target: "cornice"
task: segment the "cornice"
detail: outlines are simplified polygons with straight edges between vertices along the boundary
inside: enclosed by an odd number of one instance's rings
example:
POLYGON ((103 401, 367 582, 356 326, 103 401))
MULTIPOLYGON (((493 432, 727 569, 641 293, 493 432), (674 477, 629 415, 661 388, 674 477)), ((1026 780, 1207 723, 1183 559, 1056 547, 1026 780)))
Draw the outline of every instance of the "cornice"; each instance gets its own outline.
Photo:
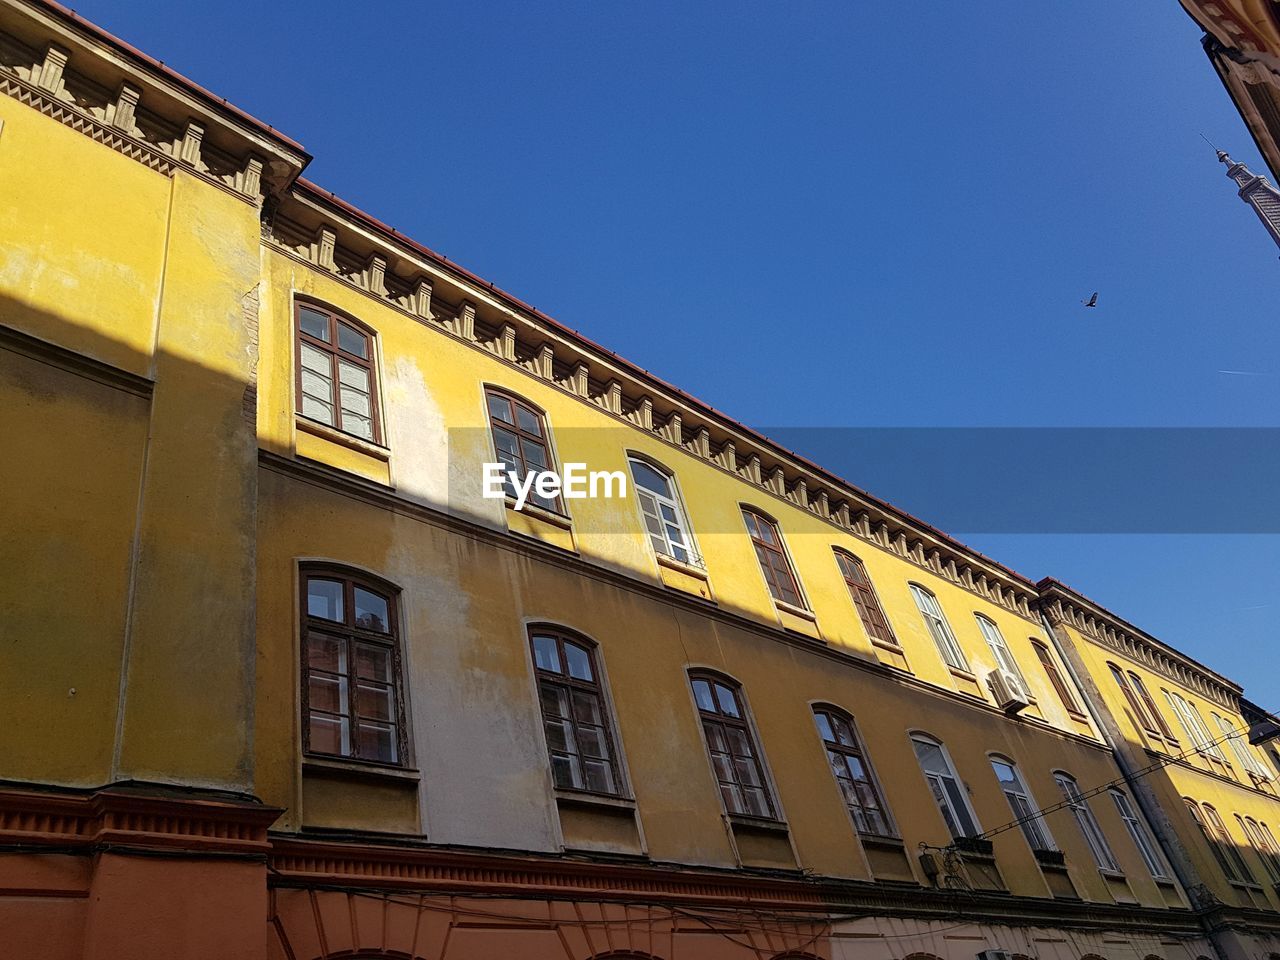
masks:
POLYGON ((608 415, 629 428, 644 431, 724 471, 761 492, 799 508, 870 545, 893 554, 1033 623, 1035 593, 1029 580, 706 405, 399 233, 306 181, 299 181, 285 198, 264 217, 264 241, 274 249, 442 333, 476 347, 608 415))
POLYGON ((544 897, 548 898, 735 907, 853 918, 879 915, 953 921, 960 910, 971 921, 1196 935, 1202 931, 1197 917, 1192 911, 928 888, 806 875, 689 867, 668 863, 622 863, 612 860, 511 852, 478 851, 408 843, 388 847, 384 839, 310 839, 297 835, 272 834, 271 885, 277 887, 333 888, 478 896, 544 897))
POLYGON ((37 338, 0 323, 0 349, 9 350, 86 378, 143 398, 150 398, 154 388, 154 382, 150 379, 87 356, 79 352, 37 338))
POLYGON ((281 190, 296 177, 310 158, 298 144, 61 6, 44 0, 0 0, 0 92, 165 176, 181 169, 253 203, 281 190))
POLYGON ((720 622, 865 673, 881 681, 892 682, 934 698, 942 699, 1023 727, 1109 754, 1114 751, 1098 740, 1042 722, 1025 719, 1012 719, 987 701, 938 686, 884 664, 729 610, 696 596, 673 590, 610 567, 597 564, 577 554, 431 507, 419 501, 406 498, 389 488, 317 462, 293 458, 260 448, 259 463, 265 469, 293 479, 484 542, 490 546, 555 566, 581 577, 592 579, 720 622))
POLYGON ((1193 690, 1227 708, 1239 713, 1242 687, 1147 633, 1052 578, 1046 578, 1037 585, 1040 591, 1040 609, 1052 624, 1068 624, 1087 638, 1119 654, 1188 689, 1193 690))

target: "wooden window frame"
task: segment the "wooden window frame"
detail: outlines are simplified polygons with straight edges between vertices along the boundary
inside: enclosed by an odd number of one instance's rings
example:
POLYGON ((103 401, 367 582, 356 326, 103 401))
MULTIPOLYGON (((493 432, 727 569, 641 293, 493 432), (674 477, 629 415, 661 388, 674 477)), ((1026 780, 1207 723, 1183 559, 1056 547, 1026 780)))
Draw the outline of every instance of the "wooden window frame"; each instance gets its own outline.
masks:
POLYGON ((347 315, 315 302, 303 299, 294 300, 295 415, 312 423, 316 423, 360 440, 382 446, 383 440, 377 357, 377 335, 369 326, 347 315), (303 413, 302 348, 304 343, 324 352, 329 356, 331 389, 330 402, 335 414, 335 423, 326 423, 303 413), (372 438, 364 437, 343 427, 339 360, 343 360, 367 370, 369 381, 370 414, 372 438), (339 346, 338 324, 344 324, 364 336, 368 345, 368 359, 349 353, 339 346), (331 341, 327 343, 302 330, 302 312, 303 308, 327 316, 331 341))
POLYGON ((833 547, 833 553, 855 609, 871 643, 902 654, 902 648, 884 610, 865 564, 858 556, 840 547, 833 547), (861 576, 861 583, 850 577, 850 570, 861 576))
POLYGON ((1237 813, 1233 815, 1263 866, 1264 871, 1273 885, 1280 884, 1280 851, 1274 847, 1274 837, 1269 836, 1269 830, 1264 834, 1260 822, 1252 817, 1246 817, 1237 813))
POLYGON ((775 603, 805 610, 809 608, 781 533, 779 524, 766 514, 753 507, 741 505, 740 510, 768 591, 775 603), (794 596, 794 600, 779 595, 783 573, 794 596), (776 543, 771 543, 756 531, 767 528, 772 533, 776 543), (766 554, 772 562, 766 563, 766 554))
POLYGON ((1138 674, 1131 670, 1127 670, 1126 673, 1132 687, 1136 692, 1139 699, 1144 704, 1159 728, 1159 734, 1174 748, 1179 747, 1179 741, 1170 728, 1149 691, 1146 684, 1138 674))
MULTIPOLYGON (((497 430, 502 430, 515 436, 517 440, 515 455, 518 459, 521 479, 531 472, 553 472, 557 470, 557 460, 551 440, 551 431, 545 411, 531 402, 503 388, 487 385, 483 389, 486 417, 488 421, 491 441, 497 461, 503 463, 504 471, 509 467, 499 450, 497 442, 497 430), (545 466, 536 470, 531 469, 523 449, 524 441, 543 448, 546 462, 545 466), (490 398, 504 401, 511 405, 512 422, 497 421, 490 407, 490 398), (520 427, 518 409, 523 409, 537 420, 541 434, 534 434, 520 427)), ((566 518, 568 517, 562 496, 558 494, 548 505, 531 489, 526 503, 566 518)), ((506 497, 513 498, 509 488, 506 497)))
MULTIPOLYGON (((746 707, 741 684, 729 677, 710 671, 690 671, 688 675, 695 706, 702 728, 708 758, 724 812, 731 818, 770 823, 781 823, 782 819, 775 793, 766 768, 760 744, 746 707), (726 786, 744 796, 744 787, 754 787, 760 791, 768 811, 765 815, 735 810, 726 799, 725 791, 726 786), (727 749, 731 739, 728 734, 731 730, 741 734, 751 752, 749 757, 740 756, 727 749), (697 700, 696 682, 708 683, 715 709, 707 710, 697 700), (744 784, 737 767, 737 761, 748 762, 755 771, 759 785, 744 784), (731 695, 737 711, 736 717, 722 709, 719 705, 717 687, 726 689, 731 695), (717 752, 727 758, 731 779, 724 780, 716 766, 717 752), (726 751, 717 751, 713 745, 712 729, 720 730, 726 751)), ((740 806, 746 809, 746 803, 741 801, 740 806)))
POLYGON ((1030 688, 1021 667, 995 621, 981 613, 974 611, 974 617, 982 636, 1000 669, 1009 671, 1017 677, 1033 702, 1030 692, 1030 688))
POLYGON ((1044 671, 1068 715, 1077 720, 1086 720, 1087 718, 1077 699, 1071 690, 1053 658, 1052 653, 1047 644, 1034 637, 1029 638, 1044 671))
POLYGON ((915 604, 926 626, 926 630, 932 639, 945 666, 950 670, 959 671, 972 677, 972 671, 967 657, 948 621, 936 594, 919 583, 909 582, 908 586, 915 604), (926 609, 926 602, 922 601, 922 597, 928 598, 936 609, 936 613, 926 609), (954 654, 959 663, 952 663, 948 655, 948 649, 954 654))
POLYGON ((819 703, 811 706, 820 740, 827 754, 831 771, 857 833, 862 836, 883 837, 898 839, 900 835, 884 795, 883 790, 867 752, 866 745, 851 714, 831 704, 819 703), (863 829, 859 825, 857 808, 865 814, 867 806, 856 786, 858 782, 849 772, 846 758, 855 758, 866 772, 865 782, 875 804, 879 816, 887 829, 883 832, 863 829), (833 720, 847 725, 853 743, 847 744, 840 741, 833 720), (819 715, 825 716, 837 739, 833 741, 826 738, 817 722, 819 715), (851 803, 843 785, 846 780, 851 784, 856 801, 851 803), (840 758, 843 773, 836 771, 835 755, 840 758))
POLYGON ((1228 878, 1238 883, 1257 886, 1257 880, 1251 869, 1245 861, 1216 808, 1209 803, 1201 803, 1200 808, 1206 823, 1217 837, 1220 850, 1223 855, 1232 865, 1237 875, 1234 879, 1228 872, 1228 878))
MULTIPOLYGON (((408 729, 403 679, 404 675, 399 617, 399 589, 392 584, 363 572, 338 565, 309 563, 299 565, 300 685, 301 739, 304 756, 398 768, 410 767, 408 729), (313 669, 310 663, 310 641, 314 636, 341 642, 345 648, 348 690, 344 713, 321 712, 326 715, 346 718, 349 724, 350 753, 332 753, 313 749, 311 742, 311 708, 310 685, 313 669), (395 727, 396 759, 391 761, 361 755, 359 751, 360 687, 356 673, 356 647, 358 643, 378 646, 388 652, 392 675, 385 683, 395 700, 395 727), (339 582, 342 586, 344 620, 340 622, 310 615, 308 583, 311 579, 339 582), (386 600, 388 612, 387 632, 381 632, 356 626, 355 590, 358 586, 386 600)), ((370 721, 386 723, 374 717, 365 717, 370 721)), ((333 671, 319 670, 325 675, 333 671)))
POLYGON ((618 747, 612 704, 606 692, 606 684, 601 670, 597 644, 581 634, 552 624, 537 623, 528 625, 527 636, 537 688, 539 709, 545 729, 549 722, 542 696, 544 686, 565 690, 569 706, 569 716, 558 718, 568 723, 575 750, 572 754, 552 749, 550 742, 545 742, 554 789, 617 799, 630 797, 618 747), (583 755, 578 743, 582 726, 599 726, 608 755, 606 759, 615 788, 611 791, 588 788, 585 770, 581 772, 583 786, 556 784, 554 758, 558 754, 576 757, 581 762, 583 755), (538 636, 554 638, 561 671, 557 672, 538 666, 535 640, 538 636), (585 653, 593 679, 587 680, 571 676, 564 647, 567 643, 585 653), (575 690, 596 698, 600 724, 591 724, 578 716, 572 695, 575 690))

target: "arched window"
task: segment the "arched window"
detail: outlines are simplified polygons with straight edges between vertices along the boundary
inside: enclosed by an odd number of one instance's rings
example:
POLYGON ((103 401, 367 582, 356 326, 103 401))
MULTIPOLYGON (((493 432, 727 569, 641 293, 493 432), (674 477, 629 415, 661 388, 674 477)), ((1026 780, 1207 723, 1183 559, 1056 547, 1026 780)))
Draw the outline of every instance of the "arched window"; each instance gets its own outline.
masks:
POLYGON ((660 556, 667 556, 683 563, 701 564, 701 560, 693 546, 689 523, 673 476, 648 460, 632 456, 629 463, 646 532, 655 551, 660 556))
POLYGON ((1173 745, 1177 745, 1177 740, 1140 676, 1130 669, 1127 674, 1132 687, 1158 727, 1160 735, 1173 745))
POLYGON ((815 722, 827 753, 829 763, 846 805, 859 833, 877 836, 896 836, 895 832, 868 757, 851 716, 843 711, 827 705, 814 706, 815 722))
POLYGON ((584 639, 550 627, 530 627, 529 634, 553 782, 557 788, 617 796, 624 793, 609 713, 605 700, 594 645, 584 639))
POLYGON ((997 625, 991 620, 981 614, 974 613, 975 618, 982 634, 1000 669, 1011 673, 1021 681, 1023 688, 1027 689, 1025 679, 1019 666, 997 625))
POLYGON ((1209 804, 1205 803, 1200 805, 1203 815, 1203 826, 1208 828, 1208 832, 1217 838, 1216 845, 1221 855, 1220 864, 1224 861, 1228 866, 1226 872, 1229 879, 1244 883, 1255 883, 1256 881, 1251 870, 1245 861, 1216 809, 1209 804))
MULTIPOLYGON (((545 418, 541 411, 528 402, 493 388, 487 388, 485 392, 488 415, 496 454, 505 467, 504 473, 513 473, 521 484, 529 474, 538 474, 556 469, 550 448, 545 418)), ((540 496, 531 487, 527 501, 544 509, 563 514, 565 509, 559 496, 549 498, 540 496)), ((514 497, 516 492, 509 477, 503 477, 508 495, 514 497)))
POLYGON ((1237 760, 1245 770, 1262 780, 1272 780, 1271 774, 1253 752, 1241 730, 1229 719, 1214 713, 1212 715, 1221 733, 1229 744, 1237 760))
POLYGON ((330 426, 356 437, 376 443, 380 441, 373 339, 370 333, 354 321, 312 304, 299 302, 295 306, 295 330, 297 373, 297 413, 310 420, 330 426))
POLYGON ((778 819, 777 809, 764 773, 759 750, 740 695, 740 685, 714 674, 696 673, 690 675, 693 692, 703 728, 710 759, 726 812, 733 814, 773 820, 778 819))
POLYGON ((912 583, 909 586, 918 609, 945 663, 951 668, 969 673, 970 669, 963 652, 950 628, 937 599, 933 593, 918 584, 912 583))
POLYGON ((1058 667, 1051 652, 1046 644, 1033 637, 1030 641, 1039 661, 1056 693, 1068 714, 1078 718, 1084 718, 1084 714, 1075 696, 1058 667))
POLYGON ((1268 829, 1253 818, 1234 814, 1235 818, 1257 854, 1273 884, 1280 882, 1280 849, 1276 848, 1275 840, 1268 829))
POLYGON ((1144 706, 1139 700, 1122 669, 1116 663, 1108 662, 1107 666, 1115 682, 1125 698, 1135 721, 1148 733, 1159 736, 1160 732, 1144 706))
POLYGON ((343 569, 308 565, 301 570, 303 668, 302 677, 303 750, 308 753, 393 764, 406 763, 406 747, 401 678, 402 673, 394 588, 359 573, 343 569))
POLYGON ((1082 795, 1075 779, 1066 773, 1057 772, 1055 778, 1065 801, 1088 845, 1099 868, 1103 870, 1119 873, 1120 867, 1103 832, 1086 800, 1082 795))
POLYGON ((1127 794, 1119 789, 1111 789, 1109 792, 1120 816, 1134 843, 1153 877, 1159 879, 1168 879, 1169 875, 1158 849, 1145 824, 1127 794))
POLYGON ((1220 761, 1225 762, 1225 756, 1218 745, 1210 735, 1198 710, 1194 705, 1179 694, 1162 688, 1162 692, 1183 727, 1195 749, 1204 756, 1220 761))
POLYGON ((799 586, 777 525, 773 520, 750 508, 742 507, 742 515, 753 544, 759 563, 773 600, 796 607, 804 606, 799 586))
POLYGON ((1054 851, 1058 849, 1039 810, 1013 761, 999 756, 991 756, 993 770, 1017 820, 1026 840, 1033 851, 1054 851))
POLYGON ((883 610, 864 564, 858 557, 839 548, 833 548, 834 555, 854 605, 869 638, 875 643, 898 649, 900 645, 883 610))
POLYGON ((973 812, 966 795, 943 744, 925 734, 914 734, 910 738, 923 774, 932 792, 941 814, 952 836, 956 838, 977 836, 980 832, 976 816, 973 812))

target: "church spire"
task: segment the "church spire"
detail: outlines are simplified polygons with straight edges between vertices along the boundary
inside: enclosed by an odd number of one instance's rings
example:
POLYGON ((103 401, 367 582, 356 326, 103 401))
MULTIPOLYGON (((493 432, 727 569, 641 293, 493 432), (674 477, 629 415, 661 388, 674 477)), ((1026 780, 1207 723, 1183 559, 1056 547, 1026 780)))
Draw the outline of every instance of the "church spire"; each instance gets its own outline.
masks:
POLYGON ((1264 177, 1252 173, 1245 164, 1233 161, 1225 151, 1217 150, 1218 160, 1227 166, 1227 176, 1239 185, 1239 197, 1253 208, 1275 242, 1280 246, 1280 191, 1264 177))

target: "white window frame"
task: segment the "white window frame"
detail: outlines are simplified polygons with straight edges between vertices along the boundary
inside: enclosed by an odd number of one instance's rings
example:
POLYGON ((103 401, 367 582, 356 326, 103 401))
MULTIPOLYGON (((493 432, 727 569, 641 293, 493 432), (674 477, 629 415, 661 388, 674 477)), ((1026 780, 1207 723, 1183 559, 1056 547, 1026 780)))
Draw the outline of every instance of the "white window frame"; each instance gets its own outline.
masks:
POLYGON ((1235 726, 1230 719, 1213 712, 1211 713, 1222 733, 1228 737, 1227 741, 1240 764, 1247 771, 1264 780, 1270 780, 1274 779, 1268 770, 1253 753, 1243 736, 1243 731, 1235 726))
POLYGON ((650 545, 658 555, 697 567, 705 566, 692 535, 692 528, 673 472, 651 460, 630 453, 627 459, 641 520, 642 529, 650 545), (643 486, 637 481, 633 467, 636 463, 663 476, 675 497, 669 497, 643 486), (650 515, 660 526, 660 535, 649 528, 648 521, 650 515), (674 528, 684 541, 678 544, 673 542, 669 528, 674 528), (663 506, 669 509, 675 520, 670 522, 662 516, 663 506), (646 512, 646 498, 653 503, 652 515, 646 512), (678 548, 687 555, 682 558, 675 553, 678 548), (662 547, 656 542, 661 536, 662 547))
POLYGON ((987 644, 996 660, 997 666, 1001 669, 1011 673, 1021 681, 1024 689, 1028 689, 1025 678, 997 624, 983 614, 975 613, 974 617, 987 644))
POLYGON ((1056 772, 1054 776, 1061 792, 1100 870, 1117 874, 1123 873, 1120 866, 1101 827, 1073 777, 1063 772, 1056 772))
POLYGON ((936 597, 932 592, 916 583, 910 583, 909 586, 917 607, 934 642, 945 664, 950 668, 968 674, 972 673, 965 655, 949 625, 936 597))
POLYGON ((910 737, 918 765, 934 797, 944 821, 949 820, 961 832, 957 833, 948 826, 954 838, 979 836, 982 830, 976 814, 969 801, 966 790, 956 771, 945 745, 926 733, 914 733, 910 737), (941 771, 929 771, 916 748, 917 744, 936 748, 941 756, 945 769, 941 771))
POLYGON ((1153 878, 1161 880, 1171 879, 1155 842, 1129 796, 1119 789, 1109 790, 1118 812, 1140 854, 1153 878))
POLYGON ((1194 705, 1177 693, 1167 690, 1162 691, 1191 742, 1197 751, 1207 756, 1226 762, 1225 756, 1220 749, 1220 744, 1214 744, 1202 717, 1194 705))
POLYGON ((1040 810, 1029 790, 1016 763, 998 753, 989 756, 997 782, 1005 796, 1024 836, 1033 851, 1055 851, 1059 849, 1040 810), (996 763, 1006 767, 1012 772, 1014 787, 1006 786, 995 769, 996 763))

